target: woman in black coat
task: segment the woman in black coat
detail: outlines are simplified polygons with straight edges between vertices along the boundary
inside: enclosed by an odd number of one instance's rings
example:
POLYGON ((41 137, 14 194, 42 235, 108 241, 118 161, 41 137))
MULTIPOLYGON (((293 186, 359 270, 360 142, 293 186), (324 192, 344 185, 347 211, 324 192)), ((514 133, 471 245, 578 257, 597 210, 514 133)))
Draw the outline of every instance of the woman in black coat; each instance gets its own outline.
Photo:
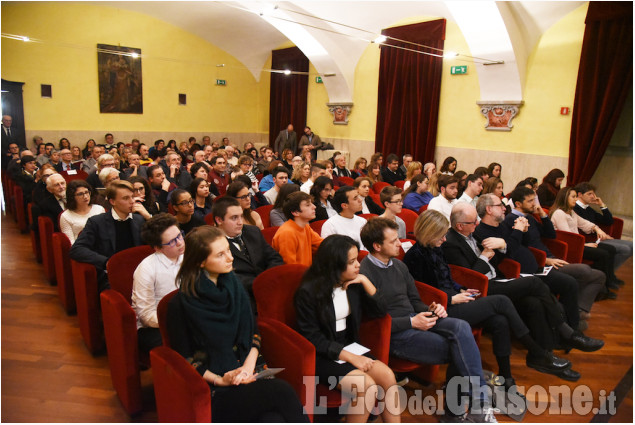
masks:
POLYGON ((386 365, 370 356, 354 354, 345 348, 350 344, 359 342, 359 328, 364 307, 370 315, 378 316, 382 314, 376 288, 365 276, 359 274, 358 244, 348 236, 332 235, 322 241, 312 264, 303 277, 302 284, 295 294, 294 302, 297 314, 298 331, 316 347, 316 375, 321 383, 331 383, 335 378, 339 388, 350 396, 358 398, 357 404, 365 405, 363 412, 347 414, 347 422, 366 422, 370 413, 368 408, 374 406, 377 393, 375 383, 383 388, 386 393, 385 403, 392 406, 385 408, 381 414, 383 422, 398 422, 401 416, 390 413, 392 411, 399 412, 399 401, 394 374, 386 365), (364 395, 351 393, 354 386, 364 395))

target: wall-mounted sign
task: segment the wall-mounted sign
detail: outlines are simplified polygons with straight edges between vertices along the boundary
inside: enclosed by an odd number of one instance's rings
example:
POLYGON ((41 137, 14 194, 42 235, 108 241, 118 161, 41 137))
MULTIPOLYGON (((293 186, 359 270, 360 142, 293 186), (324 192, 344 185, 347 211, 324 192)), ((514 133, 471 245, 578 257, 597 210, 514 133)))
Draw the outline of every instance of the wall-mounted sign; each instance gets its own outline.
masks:
POLYGON ((467 72, 467 65, 462 65, 460 66, 451 66, 451 75, 459 75, 466 74, 467 72))

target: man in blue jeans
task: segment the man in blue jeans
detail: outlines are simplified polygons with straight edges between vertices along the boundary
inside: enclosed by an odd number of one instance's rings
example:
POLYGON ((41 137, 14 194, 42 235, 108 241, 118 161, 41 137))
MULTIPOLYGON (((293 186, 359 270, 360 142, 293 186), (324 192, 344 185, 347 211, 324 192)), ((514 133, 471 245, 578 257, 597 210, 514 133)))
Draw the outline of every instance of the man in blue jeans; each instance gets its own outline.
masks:
POLYGON ((449 383, 446 393, 446 413, 440 420, 450 422, 496 422, 487 392, 481 364, 480 353, 472 334, 470 325, 465 321, 448 317, 444 307, 438 304, 429 311, 429 307, 422 302, 415 286, 414 280, 403 263, 395 258, 399 253, 400 243, 395 223, 386 219, 376 218, 368 222, 361 230, 361 238, 370 253, 361 263, 360 272, 369 278, 381 294, 381 306, 392 318, 392 329, 390 353, 397 357, 421 364, 436 364, 449 363, 446 379, 449 383), (476 401, 471 409, 466 412, 464 406, 454 403, 459 394, 455 394, 456 388, 449 379, 455 377, 462 377, 476 381, 476 387, 469 392, 476 401))

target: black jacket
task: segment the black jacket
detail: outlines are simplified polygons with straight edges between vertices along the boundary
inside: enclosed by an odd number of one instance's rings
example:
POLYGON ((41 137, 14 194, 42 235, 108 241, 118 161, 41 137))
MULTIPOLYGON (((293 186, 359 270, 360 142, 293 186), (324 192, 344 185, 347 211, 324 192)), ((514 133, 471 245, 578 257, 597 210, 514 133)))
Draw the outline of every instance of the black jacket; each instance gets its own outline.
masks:
MULTIPOLYGON (((456 265, 476 271, 485 275, 491 271, 487 263, 478 257, 465 240, 458 232, 451 228, 446 235, 446 242, 443 243, 442 248, 446 261, 450 264, 456 265)), ((494 256, 489 262, 495 268, 496 278, 505 278, 503 274, 497 269, 497 256, 494 256)))

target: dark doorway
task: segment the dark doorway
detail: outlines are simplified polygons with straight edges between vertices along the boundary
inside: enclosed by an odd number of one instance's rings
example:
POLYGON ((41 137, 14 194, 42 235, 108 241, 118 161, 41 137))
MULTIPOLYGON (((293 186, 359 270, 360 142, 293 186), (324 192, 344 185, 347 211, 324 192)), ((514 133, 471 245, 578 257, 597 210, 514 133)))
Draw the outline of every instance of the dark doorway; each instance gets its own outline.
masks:
MULTIPOLYGON (((9 115, 13 118, 11 127, 12 131, 15 131, 15 140, 22 148, 26 148, 25 129, 23 102, 23 88, 24 83, 8 81, 3 79, 1 81, 1 91, 2 115, 9 115)), ((3 152, 5 147, 3 145, 3 152)))

